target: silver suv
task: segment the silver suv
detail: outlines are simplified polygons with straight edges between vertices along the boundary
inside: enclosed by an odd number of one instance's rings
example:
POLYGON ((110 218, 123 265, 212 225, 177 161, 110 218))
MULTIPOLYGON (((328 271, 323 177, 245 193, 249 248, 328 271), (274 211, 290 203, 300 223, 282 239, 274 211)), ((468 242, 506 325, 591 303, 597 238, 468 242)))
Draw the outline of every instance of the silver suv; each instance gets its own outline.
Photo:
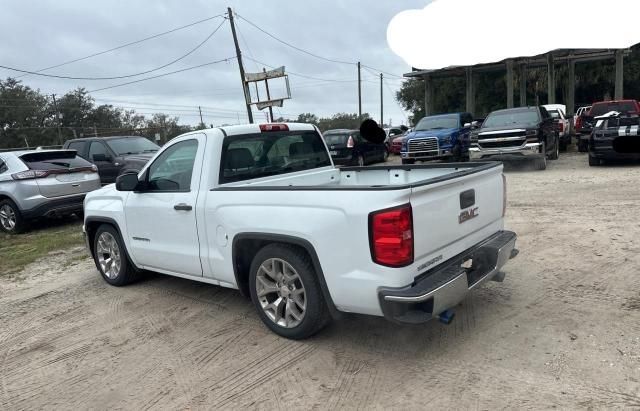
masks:
POLYGON ((89 192, 101 187, 100 180, 96 166, 77 156, 75 150, 33 150, 27 151, 0 152, 0 230, 9 233, 17 233, 24 230, 27 221, 35 218, 82 213, 84 196, 89 192))

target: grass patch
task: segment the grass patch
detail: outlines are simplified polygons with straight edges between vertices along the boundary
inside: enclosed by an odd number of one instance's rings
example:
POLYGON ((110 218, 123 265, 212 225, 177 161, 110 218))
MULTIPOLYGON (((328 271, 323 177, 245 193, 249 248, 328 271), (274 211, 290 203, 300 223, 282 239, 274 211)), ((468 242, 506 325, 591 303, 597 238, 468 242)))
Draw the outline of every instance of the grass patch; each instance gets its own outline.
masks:
POLYGON ((11 274, 21 271, 24 267, 51 252, 59 250, 65 250, 69 248, 83 245, 82 223, 76 219, 70 220, 55 220, 34 222, 31 230, 24 234, 14 235, 0 234, 0 276, 11 274))

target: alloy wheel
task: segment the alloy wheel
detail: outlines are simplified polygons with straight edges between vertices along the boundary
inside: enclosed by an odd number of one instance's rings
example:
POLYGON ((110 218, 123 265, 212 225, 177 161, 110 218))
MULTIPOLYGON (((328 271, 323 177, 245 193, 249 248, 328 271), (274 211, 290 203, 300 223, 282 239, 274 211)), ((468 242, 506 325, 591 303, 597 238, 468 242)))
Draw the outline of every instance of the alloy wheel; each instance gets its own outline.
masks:
POLYGON ((98 239, 96 253, 99 265, 104 275, 110 279, 115 279, 118 275, 120 271, 122 261, 121 260, 121 255, 119 246, 116 240, 112 234, 108 232, 102 232, 98 239))
POLYGON ((305 317, 306 307, 306 298, 305 289, 300 277, 294 267, 286 261, 278 258, 271 258, 261 263, 256 276, 256 292, 261 308, 269 319, 279 326, 286 328, 293 328, 299 325, 305 317))
POLYGON ((13 231, 15 228, 17 220, 15 212, 11 206, 5 203, 0 209, 0 223, 5 230, 9 231, 13 231))

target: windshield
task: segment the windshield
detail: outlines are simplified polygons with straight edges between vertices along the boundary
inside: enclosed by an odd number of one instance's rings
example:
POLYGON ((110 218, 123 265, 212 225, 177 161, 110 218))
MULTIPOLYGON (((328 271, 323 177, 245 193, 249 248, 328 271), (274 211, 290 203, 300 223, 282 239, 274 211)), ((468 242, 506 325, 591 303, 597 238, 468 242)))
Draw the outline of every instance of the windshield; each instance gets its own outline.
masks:
POLYGON ((127 138, 105 140, 106 142, 111 149, 118 155, 136 154, 145 153, 152 153, 158 151, 160 147, 146 138, 140 137, 125 137, 127 138))
POLYGON ((314 131, 306 131, 302 132, 267 132, 254 134, 231 136, 225 138, 222 151, 220 180, 221 184, 283 174, 329 166, 332 164, 326 148, 320 135, 314 131))
POLYGON ((594 117, 603 115, 611 111, 614 111, 622 113, 629 113, 627 112, 635 113, 637 112, 636 105, 632 102, 613 102, 609 103, 605 103, 594 105, 589 113, 589 115, 594 117))
POLYGON ((349 136, 349 134, 331 134, 327 135, 324 135, 324 139, 327 145, 337 145, 346 144, 349 136))
POLYGON ((556 119, 560 119, 560 115, 558 111, 556 110, 549 110, 548 112, 551 117, 551 118, 556 119))
POLYGON ((537 123, 539 119, 538 114, 536 110, 527 110, 525 111, 522 110, 518 111, 504 111, 491 113, 484 122, 482 128, 496 127, 500 127, 514 125, 527 125, 537 123))
POLYGON ((458 116, 454 117, 426 117, 420 120, 415 129, 415 131, 433 130, 440 129, 448 129, 455 128, 459 127, 458 116))

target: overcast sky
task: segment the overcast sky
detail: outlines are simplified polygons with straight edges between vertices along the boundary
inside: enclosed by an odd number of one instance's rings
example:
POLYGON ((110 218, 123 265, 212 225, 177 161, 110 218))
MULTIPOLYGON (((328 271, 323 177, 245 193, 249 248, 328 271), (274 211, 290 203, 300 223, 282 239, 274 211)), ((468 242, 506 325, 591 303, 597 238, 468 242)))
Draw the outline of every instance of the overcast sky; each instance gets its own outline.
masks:
MULTIPOLYGON (((267 2, 255 0, 208 1, 204 0, 180 1, 87 0, 40 1, 4 0, 0 17, 0 65, 34 71, 105 50, 225 12, 228 5, 241 16, 283 40, 317 55, 340 61, 355 62, 359 60, 364 64, 397 75, 410 71, 410 67, 389 49, 386 38, 387 25, 395 14, 406 9, 422 9, 429 0, 378 1, 364 0, 327 0, 320 2, 293 0, 267 2)), ((108 90, 92 92, 97 104, 108 103, 147 114, 159 111, 180 115, 182 122, 194 124, 199 120, 196 106, 203 106, 205 124, 212 124, 246 122, 246 115, 237 63, 234 60, 108 90)), ((291 99, 275 110, 275 115, 293 118, 304 111, 326 116, 339 112, 357 112, 357 71, 355 65, 327 62, 287 47, 257 30, 246 21, 239 19, 237 23, 246 71, 262 71, 263 65, 254 63, 250 58, 275 66, 284 65, 290 73, 291 99)), ((204 40, 223 20, 219 18, 148 41, 78 62, 49 70, 42 73, 76 77, 104 77, 126 75, 153 69, 181 56, 204 40)), ((143 76, 120 80, 66 80, 29 75, 19 78, 26 84, 47 93, 63 94, 79 85, 92 90, 213 61, 235 56, 230 28, 227 21, 204 45, 186 58, 161 70, 143 76)), ((378 75, 363 69, 363 112, 369 112, 377 121, 380 116, 380 91, 378 75)), ((396 125, 407 120, 393 96, 401 82, 398 77, 385 76, 384 118, 396 125)), ((2 78, 20 74, 0 68, 2 78)), ((275 92, 283 90, 274 84, 275 92)), ((260 112, 255 118, 265 118, 260 112)))

